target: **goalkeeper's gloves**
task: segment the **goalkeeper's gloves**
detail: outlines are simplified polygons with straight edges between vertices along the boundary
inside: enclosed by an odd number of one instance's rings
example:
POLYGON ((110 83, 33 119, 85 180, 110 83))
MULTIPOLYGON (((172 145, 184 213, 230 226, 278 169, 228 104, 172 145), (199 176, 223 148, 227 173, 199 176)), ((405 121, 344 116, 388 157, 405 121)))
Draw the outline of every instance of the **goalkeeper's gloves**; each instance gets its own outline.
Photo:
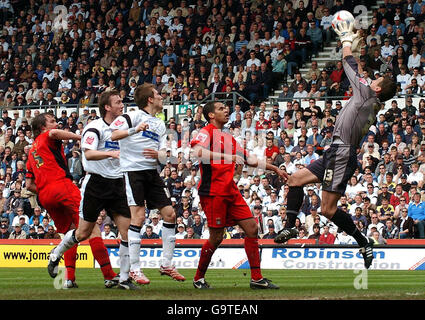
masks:
POLYGON ((351 46, 356 36, 357 35, 353 33, 353 30, 354 24, 348 23, 345 21, 338 21, 336 25, 333 26, 335 32, 338 34, 343 45, 343 47, 350 46, 351 46))

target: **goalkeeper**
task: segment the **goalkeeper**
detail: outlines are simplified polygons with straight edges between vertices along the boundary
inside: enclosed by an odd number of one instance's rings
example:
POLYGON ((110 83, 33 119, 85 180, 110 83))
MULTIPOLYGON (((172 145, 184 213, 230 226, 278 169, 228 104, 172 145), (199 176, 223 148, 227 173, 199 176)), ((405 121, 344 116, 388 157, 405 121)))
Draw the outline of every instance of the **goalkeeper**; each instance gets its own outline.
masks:
POLYGON ((357 166, 357 159, 356 150, 362 138, 368 131, 370 126, 375 122, 380 103, 393 97, 396 90, 396 84, 388 78, 381 77, 375 80, 370 84, 359 74, 357 63, 353 55, 352 48, 357 49, 359 41, 357 41, 358 35, 353 32, 353 25, 348 23, 344 20, 333 25, 343 44, 343 67, 353 89, 353 95, 340 112, 336 120, 331 147, 327 149, 322 158, 315 161, 308 166, 292 174, 288 179, 289 189, 287 205, 287 228, 282 230, 274 240, 279 244, 297 236, 298 231, 294 228, 296 219, 304 198, 303 186, 307 184, 322 182, 322 191, 321 213, 348 234, 354 237, 360 247, 360 251, 364 259, 365 268, 369 268, 373 259, 373 241, 365 237, 356 227, 350 215, 337 207, 338 200, 345 192, 347 183, 354 173, 357 166))

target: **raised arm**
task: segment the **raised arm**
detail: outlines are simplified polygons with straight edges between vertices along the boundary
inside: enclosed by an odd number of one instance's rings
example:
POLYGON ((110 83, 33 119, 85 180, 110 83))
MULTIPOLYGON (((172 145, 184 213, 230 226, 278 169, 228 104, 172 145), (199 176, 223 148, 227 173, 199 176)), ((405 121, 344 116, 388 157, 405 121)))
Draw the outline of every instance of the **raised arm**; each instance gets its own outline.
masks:
POLYGON ((49 136, 51 139, 60 140, 81 140, 81 136, 77 134, 67 131, 59 129, 53 129, 49 131, 49 136))
POLYGON ((260 168, 273 171, 286 181, 289 177, 289 175, 284 171, 275 166, 275 165, 267 163, 268 162, 264 159, 259 160, 255 155, 249 155, 246 161, 246 164, 251 167, 260 168))
POLYGON ((112 131, 112 133, 111 140, 114 141, 120 140, 124 138, 126 138, 130 136, 140 132, 140 131, 144 131, 148 129, 149 127, 150 126, 146 123, 140 123, 136 128, 122 129, 117 129, 112 131))
POLYGON ((228 163, 230 163, 234 162, 237 164, 244 164, 245 162, 243 158, 241 156, 222 153, 218 152, 214 152, 205 148, 200 145, 195 145, 193 148, 194 154, 197 158, 202 160, 205 163, 210 163, 216 161, 220 161, 218 162, 224 161, 228 163))

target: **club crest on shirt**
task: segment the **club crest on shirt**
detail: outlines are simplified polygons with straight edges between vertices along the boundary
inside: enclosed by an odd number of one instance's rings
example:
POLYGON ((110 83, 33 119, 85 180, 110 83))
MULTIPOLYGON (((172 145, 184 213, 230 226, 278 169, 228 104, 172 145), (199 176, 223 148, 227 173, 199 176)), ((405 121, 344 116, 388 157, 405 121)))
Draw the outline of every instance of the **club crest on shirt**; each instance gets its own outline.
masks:
POLYGON ((216 223, 217 225, 221 225, 221 218, 216 218, 216 223))
POLYGON ((114 123, 114 125, 118 127, 122 125, 124 122, 125 121, 120 121, 118 118, 114 123))
POLYGON ((359 82, 367 86, 368 86, 368 83, 366 79, 360 77, 359 80, 359 82))
POLYGON ((205 142, 208 137, 207 135, 203 133, 200 133, 198 134, 196 139, 203 143, 205 142))
POLYGON ((86 143, 90 145, 94 142, 94 137, 87 137, 85 141, 85 143, 86 143))

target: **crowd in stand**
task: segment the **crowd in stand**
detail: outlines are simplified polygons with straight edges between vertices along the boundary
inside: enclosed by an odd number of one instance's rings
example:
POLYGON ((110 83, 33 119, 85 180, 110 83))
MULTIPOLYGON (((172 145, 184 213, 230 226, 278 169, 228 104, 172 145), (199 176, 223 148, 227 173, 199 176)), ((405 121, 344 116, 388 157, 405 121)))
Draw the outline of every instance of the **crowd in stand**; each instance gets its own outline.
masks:
MULTIPOLYGON (((1 215, 0 238, 58 238, 53 221, 37 201, 36 195, 25 190, 25 164, 33 139, 30 124, 40 105, 52 110, 59 106, 68 106, 57 118, 60 127, 80 134, 87 123, 99 116, 90 108, 104 91, 118 89, 124 101, 131 104, 135 87, 146 82, 152 82, 163 96, 165 103, 199 101, 212 93, 237 91, 243 98, 236 105, 228 104, 230 119, 225 128, 250 152, 284 169, 290 174, 318 159, 332 142, 333 125, 343 105, 341 101, 350 97, 352 92, 342 66, 341 42, 332 50, 332 62, 320 69, 314 57, 336 37, 330 27, 334 13, 342 9, 353 11, 354 2, 337 0, 251 1, 115 1, 43 1, 13 2, 0 13, 3 31, 0 41, 0 103, 3 110, 0 122, 0 207, 1 215), (57 28, 54 11, 55 5, 66 5, 68 28, 57 28), (279 98, 284 107, 274 104, 270 111, 266 103, 269 94, 283 81, 279 98), (312 60, 311 69, 304 76, 298 71, 303 63, 312 60), (300 99, 308 99, 308 106, 301 107, 300 99), (318 107, 318 101, 324 99, 325 107, 318 107), (332 101, 331 96, 344 98, 332 101), (17 107, 30 106, 23 111, 17 107)), ((339 203, 340 207, 350 213, 359 229, 378 243, 394 238, 425 238, 425 197, 423 191, 425 168, 425 99, 416 104, 409 95, 403 108, 394 99, 390 109, 381 109, 375 123, 358 147, 358 168, 339 203)), ((399 85, 399 93, 419 95, 424 88, 425 45, 424 30, 425 4, 421 1, 388 1, 373 13, 372 23, 360 31, 363 38, 362 47, 358 55, 359 71, 368 82, 380 75, 391 76, 399 85)), ((196 190, 200 177, 199 167, 190 152, 189 141, 206 123, 200 105, 193 109, 188 107, 185 116, 166 119, 168 136, 167 160, 159 167, 177 214, 176 238, 208 239, 208 228, 196 190)), ((287 185, 272 172, 245 167, 239 169, 235 181, 258 222, 261 238, 270 239, 285 227, 287 185)), ((320 213, 321 185, 305 186, 305 199, 297 224, 302 239, 314 239, 319 243, 352 244, 353 238, 341 232, 320 213)), ((64 147, 73 179, 77 185, 84 175, 79 142, 64 141, 64 147)), ((142 239, 159 238, 162 221, 156 210, 150 210, 142 231, 142 239)), ((97 221, 106 239, 119 237, 113 221, 103 210, 97 221)), ((225 229, 225 238, 244 238, 242 230, 236 226, 225 229)))

